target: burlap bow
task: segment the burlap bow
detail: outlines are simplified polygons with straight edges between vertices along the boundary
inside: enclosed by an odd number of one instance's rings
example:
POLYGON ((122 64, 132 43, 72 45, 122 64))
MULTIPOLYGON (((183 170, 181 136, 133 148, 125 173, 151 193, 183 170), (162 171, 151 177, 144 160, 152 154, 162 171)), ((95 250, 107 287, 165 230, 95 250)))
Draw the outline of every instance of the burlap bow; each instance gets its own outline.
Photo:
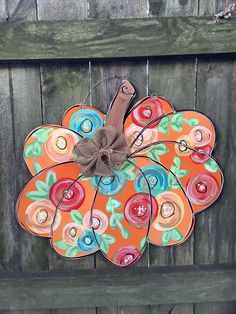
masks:
POLYGON ((76 157, 75 161, 82 167, 83 176, 90 177, 97 175, 102 176, 112 176, 113 174, 112 169, 117 170, 120 168, 126 159, 126 157, 130 150, 126 142, 124 134, 120 132, 113 126, 109 126, 107 127, 103 127, 97 130, 94 135, 94 138, 84 138, 78 142, 74 149, 76 157))

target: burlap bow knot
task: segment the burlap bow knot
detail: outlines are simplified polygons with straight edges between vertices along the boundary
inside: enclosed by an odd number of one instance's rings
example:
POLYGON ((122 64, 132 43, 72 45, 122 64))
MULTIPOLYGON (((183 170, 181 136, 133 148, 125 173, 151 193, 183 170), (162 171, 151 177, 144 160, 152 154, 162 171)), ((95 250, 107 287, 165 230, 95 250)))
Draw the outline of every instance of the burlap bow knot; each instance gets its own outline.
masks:
POLYGON ((109 126, 107 127, 103 127, 97 130, 94 135, 94 138, 84 138, 78 142, 74 149, 76 157, 75 161, 82 167, 83 176, 90 177, 97 175, 102 176, 112 176, 113 174, 112 169, 117 170, 121 167, 125 160, 130 150, 126 142, 124 134, 119 131, 113 126, 109 126))

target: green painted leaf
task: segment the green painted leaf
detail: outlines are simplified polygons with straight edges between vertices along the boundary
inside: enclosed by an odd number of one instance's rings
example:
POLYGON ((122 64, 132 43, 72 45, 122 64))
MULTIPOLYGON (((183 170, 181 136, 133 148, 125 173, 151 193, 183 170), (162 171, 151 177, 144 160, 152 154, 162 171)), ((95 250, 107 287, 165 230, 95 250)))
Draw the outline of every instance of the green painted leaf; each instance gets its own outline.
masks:
POLYGON ((48 134, 54 130, 53 128, 45 129, 46 128, 42 128, 38 129, 38 130, 34 132, 32 136, 36 138, 40 145, 41 144, 42 144, 46 142, 48 137, 48 134))
POLYGON ((204 163, 205 168, 209 171, 214 173, 218 171, 219 167, 219 166, 215 160, 210 158, 209 160, 204 163))
POLYGON ((173 130, 177 132, 181 132, 182 130, 182 126, 180 126, 176 124, 172 123, 171 126, 173 130))
POLYGON ((53 244, 55 245, 59 248, 63 250, 67 250, 70 246, 68 243, 62 240, 58 240, 60 241, 57 241, 53 244))
POLYGON ((82 224, 83 220, 83 217, 81 213, 77 210, 72 210, 70 214, 70 215, 74 222, 76 222, 78 225, 82 224))
POLYGON ((42 171, 42 169, 40 165, 38 165, 40 164, 35 161, 33 166, 33 170, 35 174, 36 174, 42 171))
POLYGON ((171 188, 174 189, 180 189, 181 188, 181 184, 175 179, 172 183, 172 184, 171 188))
POLYGON ((134 171, 134 167, 131 163, 127 162, 125 162, 120 169, 120 170, 125 176, 127 180, 134 180, 136 176, 135 172, 134 171))
POLYGON ((117 221, 115 215, 111 215, 109 222, 110 220, 110 226, 113 230, 117 225, 117 221))
POLYGON ((108 234, 103 234, 102 236, 101 234, 101 239, 100 246, 101 250, 106 253, 109 251, 109 245, 115 243, 116 240, 115 237, 112 236, 108 234))
POLYGON ((107 242, 102 240, 100 243, 100 247, 101 251, 105 252, 103 253, 108 253, 109 249, 109 246, 107 242))
POLYGON ((171 231, 169 230, 165 231, 162 233, 162 243, 166 245, 167 244, 168 244, 171 239, 171 231))
POLYGON ((180 170, 178 169, 180 168, 174 165, 172 165, 170 169, 178 178, 178 176, 180 170))
POLYGON ((180 184, 172 173, 170 173, 168 177, 168 185, 170 189, 180 189, 181 185, 180 184))
POLYGON ((126 161, 127 162, 123 162, 125 163, 120 167, 120 171, 124 171, 125 172, 133 169, 134 167, 132 164, 126 161))
POLYGON ((172 229, 171 232, 171 238, 176 241, 179 241, 183 239, 183 235, 182 234, 179 230, 175 228, 176 229, 172 229))
POLYGON ((174 175, 171 173, 169 173, 168 178, 168 184, 170 188, 171 188, 173 180, 175 179, 174 175))
POLYGON ((121 229, 121 234, 124 239, 128 239, 130 236, 130 234, 128 230, 124 228, 121 229))
POLYGON ((66 257, 76 257, 79 250, 80 249, 76 246, 71 246, 73 247, 69 247, 66 252, 66 257))
POLYGON ((38 180, 35 182, 36 187, 38 191, 41 191, 45 193, 49 193, 50 188, 45 182, 38 180))
POLYGON ((157 128, 160 133, 164 134, 168 134, 169 132, 167 127, 165 128, 158 125, 158 127, 157 128))
POLYGON ((111 197, 110 197, 107 203, 106 207, 106 211, 110 212, 114 209, 116 208, 120 208, 122 204, 118 201, 115 199, 111 197))
POLYGON ((33 191, 26 193, 26 195, 29 199, 37 201, 38 200, 48 200, 49 198, 49 194, 45 192, 44 193, 41 191, 33 191))
POLYGON ((159 155, 154 152, 153 149, 152 150, 147 152, 147 156, 152 159, 158 162, 160 161, 160 159, 159 155))
POLYGON ((155 145, 152 149, 152 150, 147 153, 148 157, 153 158, 151 159, 155 160, 159 162, 160 161, 160 157, 159 156, 166 154, 168 151, 168 149, 166 145, 164 144, 159 144, 155 145))
POLYGON ((147 242, 147 237, 145 237, 140 241, 139 246, 140 251, 142 251, 147 242))
POLYGON ((183 120, 183 115, 180 111, 179 113, 175 113, 173 116, 172 120, 172 124, 175 124, 180 126, 181 124, 182 126, 183 120))
POLYGON ((125 174, 125 178, 128 180, 134 180, 136 177, 136 175, 134 171, 132 169, 131 171, 127 171, 123 174, 125 174))
POLYGON ((129 162, 125 162, 120 169, 125 175, 126 179, 129 180, 134 180, 136 176, 135 171, 134 172, 135 167, 130 163, 129 162))
POLYGON ((163 117, 157 127, 158 131, 164 134, 168 134, 168 126, 170 121, 168 116, 164 117, 163 117))
POLYGON ((184 177, 188 175, 189 171, 184 169, 181 169, 179 172, 178 177, 180 178, 184 177))
POLYGON ((55 183, 57 179, 56 177, 56 173, 54 171, 50 171, 47 173, 46 180, 46 184, 50 187, 55 183))
POLYGON ((36 141, 33 145, 34 149, 34 156, 42 156, 42 150, 41 145, 37 142, 36 141))
POLYGON ((104 235, 101 235, 102 240, 108 243, 108 244, 112 244, 116 242, 115 236, 114 238, 112 235, 106 234, 102 234, 104 235))
POLYGON ((156 144, 153 149, 155 153, 159 155, 163 155, 167 153, 169 151, 168 147, 164 144, 156 144))
POLYGON ((162 118, 158 125, 158 126, 163 127, 167 127, 170 121, 169 117, 167 116, 166 116, 162 118))
POLYGON ((33 143, 31 144, 30 144, 25 148, 24 153, 24 157, 26 158, 33 157, 34 155, 34 143, 33 143))
POLYGON ((122 221, 124 217, 124 214, 122 213, 116 213, 114 214, 117 221, 122 221))
POLYGON ((174 163, 177 167, 181 167, 181 159, 179 157, 175 156, 174 157, 174 163))
POLYGON ((190 120, 186 120, 187 124, 193 127, 197 126, 199 124, 199 120, 197 119, 188 119, 190 120))

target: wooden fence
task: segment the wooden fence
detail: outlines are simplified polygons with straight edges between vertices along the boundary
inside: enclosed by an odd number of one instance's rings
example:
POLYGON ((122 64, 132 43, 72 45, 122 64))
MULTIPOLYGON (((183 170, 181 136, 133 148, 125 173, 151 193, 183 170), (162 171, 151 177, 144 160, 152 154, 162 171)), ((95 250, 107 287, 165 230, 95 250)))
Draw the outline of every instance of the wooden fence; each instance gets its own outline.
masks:
POLYGON ((75 0, 0 0, 0 94, 0 202, 0 313, 35 313, 40 314, 59 313, 119 313, 232 314, 236 312, 236 251, 235 247, 236 197, 234 190, 236 171, 235 157, 236 111, 236 17, 217 25, 212 22, 213 14, 231 2, 224 0, 75 0), (120 80, 107 80, 92 91, 92 85, 105 78, 114 76, 125 77, 138 81, 138 98, 149 93, 154 93, 168 97, 178 109, 195 109, 209 115, 215 123, 217 134, 217 146, 214 154, 224 170, 225 182, 223 193, 217 202, 206 211, 197 215, 195 230, 187 242, 177 247, 163 248, 149 245, 139 263, 133 268, 117 269, 106 262, 99 253, 78 261, 63 260, 52 251, 48 241, 25 233, 17 224, 14 213, 16 197, 30 177, 22 158, 22 144, 25 137, 33 128, 44 123, 59 123, 62 113, 71 105, 79 102, 91 91, 88 103, 106 112, 108 106, 120 80))

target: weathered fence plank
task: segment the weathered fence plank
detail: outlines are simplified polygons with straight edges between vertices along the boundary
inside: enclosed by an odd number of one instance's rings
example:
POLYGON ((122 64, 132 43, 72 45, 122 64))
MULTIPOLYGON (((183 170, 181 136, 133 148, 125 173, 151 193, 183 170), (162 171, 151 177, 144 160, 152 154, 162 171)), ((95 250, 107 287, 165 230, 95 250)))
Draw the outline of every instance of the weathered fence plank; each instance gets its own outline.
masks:
POLYGON ((55 21, 2 23, 0 26, 1 41, 0 42, 0 60, 4 61, 21 60, 72 59, 80 59, 80 60, 129 57, 147 57, 173 55, 191 55, 225 53, 232 53, 236 52, 236 18, 233 18, 225 23, 220 23, 214 24, 211 17, 164 17, 162 18, 109 20, 65 21, 55 21))
MULTIPOLYGON (((234 266, 225 269, 224 266, 183 268, 176 269, 174 265, 213 263, 235 263, 235 244, 236 230, 234 226, 236 218, 233 208, 236 200, 232 191, 235 175, 234 155, 235 147, 235 88, 236 76, 235 58, 230 55, 221 58, 207 57, 196 59, 197 55, 236 52, 236 25, 235 18, 222 24, 212 24, 211 17, 216 11, 225 7, 229 0, 122 0, 118 1, 98 0, 67 0, 0 1, 0 20, 10 20, 9 24, 0 25, 0 53, 6 54, 10 47, 14 56, 19 55, 21 60, 41 60, 41 96, 40 94, 39 63, 0 65, 1 130, 1 157, 0 199, 1 203, 0 256, 0 270, 29 270, 37 271, 48 268, 62 273, 18 274, 0 274, 0 313, 30 314, 43 313, 62 314, 85 313, 113 314, 124 313, 159 314, 163 313, 188 314, 231 314, 235 313, 236 303, 226 302, 235 300, 236 272, 234 266), (148 88, 153 92, 169 97, 177 108, 194 108, 208 114, 215 121, 219 146, 216 156, 225 170, 226 181, 222 197, 207 211, 198 215, 194 235, 182 246, 170 248, 159 248, 151 246, 149 261, 147 249, 137 266, 146 266, 148 261, 153 266, 171 266, 171 268, 146 268, 118 270, 97 254, 96 263, 97 271, 80 269, 93 268, 94 256, 78 261, 66 261, 56 256, 45 240, 34 237, 17 228, 13 211, 16 194, 29 177, 25 166, 20 158, 21 144, 26 133, 41 122, 58 123, 62 112, 71 104, 82 99, 94 83, 109 76, 117 75, 140 81, 143 87, 137 85, 139 97, 145 95, 148 88), (11 21, 36 19, 36 12, 40 20, 68 20, 58 22, 43 21, 34 24, 11 21), (83 63, 43 62, 62 58, 74 60, 81 59, 83 63), (119 18, 146 17, 149 8, 149 19, 113 20, 119 18), (184 15, 210 15, 204 18, 172 17, 184 15), (119 60, 104 60, 111 58, 141 57, 145 59, 119 60), (79 18, 105 18, 107 20, 71 21, 79 18), (152 58, 146 63, 146 56, 174 55, 168 58, 152 58), (30 34, 20 45, 21 34, 30 34), (86 61, 92 60, 90 70, 86 61), (191 57, 175 57, 180 54, 191 57), (8 38, 8 45, 2 46, 8 38), (197 302, 194 308, 191 302, 197 302)), ((89 103, 105 111, 119 82, 111 79, 92 92, 89 103)), ((5 61, 15 60, 10 53, 5 61)))
MULTIPOLYGON (((125 61, 112 60, 105 62, 99 61, 95 62, 91 61, 91 87, 101 80, 105 80, 93 90, 91 96, 91 104, 105 112, 107 112, 108 107, 118 88, 122 80, 114 77, 129 78, 134 84, 137 91, 137 99, 146 96, 147 84, 147 60, 125 61)), ((125 0, 119 1, 99 0, 97 1, 90 1, 89 18, 103 18, 105 17, 111 19, 120 18, 118 19, 131 18, 143 18, 147 17, 147 1, 135 0, 129 1, 125 0)), ((125 303, 124 306, 113 307, 109 303, 107 307, 97 307, 97 314, 145 314, 149 314, 149 306, 127 306, 125 303)), ((96 254, 96 266, 98 269, 103 268, 109 268, 111 273, 115 267, 110 263, 100 254, 96 254)), ((148 266, 148 248, 146 248, 145 252, 135 267, 144 266, 148 266)))
POLYGON ((35 274, 33 273, 17 273, 19 274, 3 273, 0 274, 0 309, 34 309, 55 308, 60 309, 67 308, 69 304, 71 309, 78 307, 110 306, 131 305, 146 305, 172 303, 213 302, 228 301, 235 300, 236 296, 236 268, 231 265, 218 265, 216 266, 182 266, 170 268, 162 267, 154 267, 150 268, 142 267, 138 267, 123 269, 113 269, 112 272, 108 269, 98 270, 81 270, 74 272, 60 273, 48 272, 35 274))
MULTIPOLYGON (((217 58, 207 57, 198 59, 197 70, 197 94, 196 109, 208 114, 215 124, 217 136, 217 143, 214 155, 218 160, 224 171, 225 180, 223 192, 219 200, 206 211, 196 217, 197 221, 195 231, 195 264, 236 263, 235 247, 236 231, 234 227, 236 219, 236 213, 233 209, 236 201, 235 194, 232 190, 236 173, 236 169, 234 159, 236 143, 235 140, 235 134, 236 130, 234 122, 236 118, 235 102, 236 96, 235 90, 236 82, 236 57, 229 57, 227 58, 217 58)), ((195 314, 208 314, 210 313, 219 314, 225 313, 230 314, 236 313, 236 302, 230 303, 215 304, 209 303, 195 305, 195 314)), ((221 0, 199 0, 200 14, 214 15, 235 1, 221 0)))
MULTIPOLYGON (((162 95, 166 97, 172 102, 176 109, 176 110, 187 109, 193 110, 195 102, 196 78, 195 61, 196 57, 184 57, 159 58, 151 59, 149 63, 149 79, 151 91, 159 95, 162 95)), ((194 235, 192 234, 190 238, 186 242, 181 245, 169 247, 161 247, 151 246, 150 253, 150 264, 153 266, 168 266, 173 267, 173 265, 190 265, 194 263, 194 235)), ((185 1, 183 2, 174 0, 162 1, 160 6, 160 2, 154 0, 150 6, 150 12, 152 16, 165 16, 197 15, 198 9, 198 1, 194 0, 185 1)), ((166 305, 151 306, 151 314, 164 313, 166 314, 172 312, 175 314, 194 314, 194 304, 172 304, 166 305)))
MULTIPOLYGON (((14 210, 16 198, 23 185, 29 180, 30 176, 25 164, 22 159, 22 144, 27 134, 37 125, 41 123, 40 83, 39 78, 39 64, 27 64, 10 64, 4 68, 0 67, 0 72, 1 116, 0 121, 2 134, 0 143, 4 150, 0 155, 1 175, 0 190, 2 191, 0 199, 1 206, 0 211, 1 219, 2 249, 0 255, 1 262, 4 268, 10 271, 23 270, 31 269, 33 271, 47 270, 47 247, 44 239, 27 235, 17 223, 15 216, 14 210)), ((25 20, 36 20, 36 8, 35 1, 25 1, 20 4, 20 0, 10 0, 5 2, 5 12, 0 9, 0 16, 5 15, 8 21, 25 20)), ((48 314, 49 310, 27 311, 27 314, 48 314)), ((17 311, 17 314, 25 314, 25 311, 17 311)), ((7 310, 4 314, 12 313, 7 310)))
MULTIPOLYGON (((71 106, 82 101, 85 96, 89 91, 89 72, 88 63, 83 64, 75 63, 71 64, 65 63, 59 63, 41 63, 42 105, 43 122, 60 124, 63 112, 71 106)), ((87 7, 86 0, 76 1, 78 0, 71 0, 67 3, 63 0, 37 0, 38 6, 38 18, 40 21, 51 20, 57 20, 86 19, 87 15, 87 7)), ((66 260, 59 256, 49 247, 49 269, 58 271, 62 270, 66 271, 71 270, 75 270, 83 268, 90 269, 94 267, 94 256, 88 256, 87 258, 79 260, 66 260)), ((69 301, 63 309, 57 309, 53 306, 54 300, 52 300, 50 314, 73 314, 77 313, 86 314, 95 314, 96 310, 90 307, 89 309, 84 308, 79 310, 75 308, 72 309, 69 301)))

